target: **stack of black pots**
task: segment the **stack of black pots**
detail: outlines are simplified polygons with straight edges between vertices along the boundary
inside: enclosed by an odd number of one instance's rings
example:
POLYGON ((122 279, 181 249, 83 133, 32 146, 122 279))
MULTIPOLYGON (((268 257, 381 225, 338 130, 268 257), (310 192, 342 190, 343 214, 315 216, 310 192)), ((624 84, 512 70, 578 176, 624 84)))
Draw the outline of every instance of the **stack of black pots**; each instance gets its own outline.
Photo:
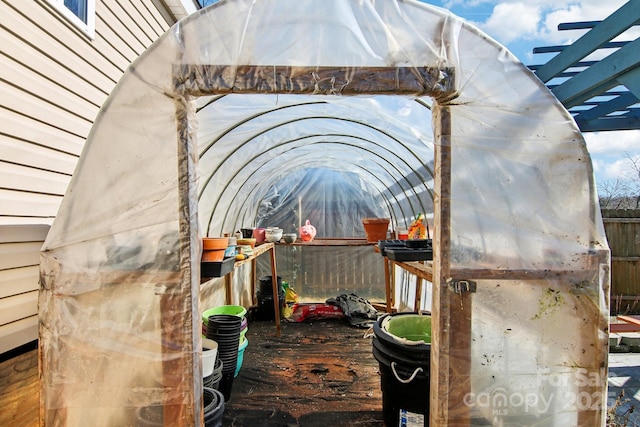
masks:
POLYGON ((203 386, 208 388, 212 388, 217 390, 219 388, 219 384, 222 377, 223 362, 217 355, 216 360, 212 374, 208 376, 203 378, 203 386))
POLYGON ((242 319, 238 316, 234 315, 218 314, 220 315, 213 315, 208 318, 206 338, 214 340, 218 343, 218 357, 222 362, 222 375, 217 389, 223 394, 226 402, 230 399, 237 362, 238 355, 240 331, 242 319))
POLYGON ((225 399, 221 392, 215 389, 204 387, 203 394, 204 417, 205 427, 222 427, 222 423, 225 406, 225 399))
MULTIPOLYGON (((263 276, 259 278, 259 286, 256 294, 258 303, 257 307, 256 316, 258 320, 275 320, 275 313, 272 283, 272 276, 263 276)), ((282 313, 285 301, 285 294, 282 285, 282 278, 277 276, 278 297, 279 301, 280 313, 282 313)))

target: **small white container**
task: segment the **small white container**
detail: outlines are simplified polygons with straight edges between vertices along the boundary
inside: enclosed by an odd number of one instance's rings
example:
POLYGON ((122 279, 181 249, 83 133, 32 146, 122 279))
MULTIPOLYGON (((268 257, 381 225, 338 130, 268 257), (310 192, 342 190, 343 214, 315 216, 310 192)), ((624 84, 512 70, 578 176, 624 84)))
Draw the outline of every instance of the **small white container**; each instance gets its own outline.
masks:
POLYGON ((203 378, 207 377, 213 374, 214 369, 217 357, 218 349, 218 343, 212 339, 202 338, 202 350, 203 372, 203 378))
POLYGON ((280 241, 282 239, 283 231, 282 229, 278 228, 267 228, 265 232, 265 238, 267 242, 271 242, 272 243, 280 241))

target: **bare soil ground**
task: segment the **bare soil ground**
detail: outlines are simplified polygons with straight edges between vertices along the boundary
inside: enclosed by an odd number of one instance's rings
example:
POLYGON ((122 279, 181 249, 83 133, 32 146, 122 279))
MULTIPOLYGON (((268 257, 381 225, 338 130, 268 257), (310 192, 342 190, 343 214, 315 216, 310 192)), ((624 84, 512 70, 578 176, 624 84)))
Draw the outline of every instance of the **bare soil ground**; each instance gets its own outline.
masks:
POLYGON ((382 417, 382 396, 378 363, 372 355, 371 338, 364 338, 366 330, 350 327, 347 321, 329 320, 309 323, 283 323, 281 337, 277 338, 274 322, 250 321, 247 336, 249 343, 245 351, 242 368, 234 381, 231 396, 226 405, 223 425, 228 426, 383 426, 382 417))

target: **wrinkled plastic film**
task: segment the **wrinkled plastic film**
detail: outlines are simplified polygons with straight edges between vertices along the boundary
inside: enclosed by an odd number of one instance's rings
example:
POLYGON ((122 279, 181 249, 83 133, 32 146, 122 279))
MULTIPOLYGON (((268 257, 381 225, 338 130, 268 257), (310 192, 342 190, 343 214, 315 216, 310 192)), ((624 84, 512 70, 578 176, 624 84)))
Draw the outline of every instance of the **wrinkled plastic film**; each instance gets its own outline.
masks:
MULTIPOLYGON (((200 182, 201 227, 212 235, 249 225, 255 225, 255 219, 274 214, 263 211, 274 196, 274 191, 289 192, 290 197, 301 199, 304 205, 308 199, 321 199, 313 185, 315 177, 309 175, 313 169, 332 171, 337 174, 349 175, 344 179, 361 181, 361 208, 385 205, 384 211, 392 210, 396 225, 405 224, 420 212, 432 211, 432 184, 433 168, 424 160, 432 157, 430 114, 427 108, 412 100, 400 98, 358 100, 348 97, 337 99, 329 105, 324 97, 256 96, 259 102, 254 109, 248 107, 245 116, 238 115, 243 110, 237 106, 229 107, 233 94, 215 101, 201 110, 200 121, 215 118, 231 109, 233 115, 229 120, 221 121, 214 120, 212 126, 221 133, 234 119, 238 125, 229 133, 224 133, 213 145, 201 143, 200 171, 203 177, 200 182), (372 127, 371 117, 367 118, 366 110, 377 109, 384 117, 383 126, 372 127), (391 117, 400 109, 413 125, 407 129, 400 120, 391 117), (266 126, 268 131, 258 133, 256 126, 266 126), (370 205, 367 198, 378 197, 378 201, 370 205), (258 114, 261 119, 244 120, 258 114), (395 182, 393 186, 387 188, 387 182, 395 182), (241 138, 241 145, 233 138, 241 138), (399 140, 404 146, 397 147, 399 140)), ((327 237, 354 237, 349 230, 338 230, 323 235, 327 237)), ((346 195, 324 193, 328 206, 337 198, 346 195)), ((380 211, 378 215, 389 215, 380 211)))

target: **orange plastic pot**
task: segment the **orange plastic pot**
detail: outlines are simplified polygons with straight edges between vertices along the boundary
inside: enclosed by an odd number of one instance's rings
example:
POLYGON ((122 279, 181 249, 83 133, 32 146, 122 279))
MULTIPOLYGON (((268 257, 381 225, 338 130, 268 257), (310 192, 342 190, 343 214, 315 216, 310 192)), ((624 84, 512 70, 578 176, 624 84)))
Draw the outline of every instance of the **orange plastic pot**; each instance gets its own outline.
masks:
POLYGON ((209 251, 210 250, 225 250, 228 246, 228 237, 206 237, 202 239, 203 245, 203 250, 209 251))

